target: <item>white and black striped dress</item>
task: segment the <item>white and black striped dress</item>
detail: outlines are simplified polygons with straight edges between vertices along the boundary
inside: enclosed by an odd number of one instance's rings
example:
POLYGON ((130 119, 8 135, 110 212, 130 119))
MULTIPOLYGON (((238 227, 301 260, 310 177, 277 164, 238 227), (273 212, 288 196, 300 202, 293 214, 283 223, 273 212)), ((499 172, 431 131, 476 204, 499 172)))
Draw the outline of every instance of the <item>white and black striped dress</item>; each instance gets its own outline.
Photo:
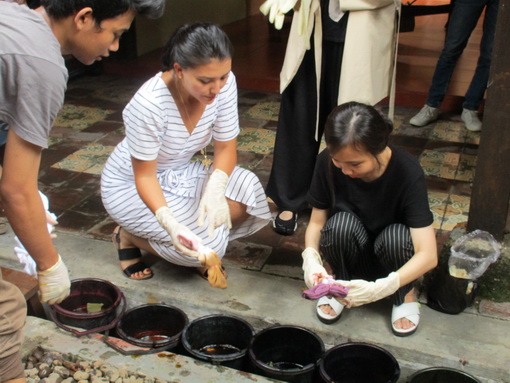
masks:
POLYGON ((131 157, 148 161, 157 159, 157 175, 168 204, 178 222, 186 226, 202 239, 204 245, 211 247, 221 258, 225 253, 228 241, 252 234, 267 224, 272 217, 262 185, 254 173, 236 166, 229 179, 225 196, 247 206, 249 218, 239 226, 231 230, 222 225, 215 230, 213 237, 209 237, 207 230, 207 220, 201 228, 197 225, 199 201, 206 185, 209 169, 197 161, 191 161, 194 154, 206 147, 211 140, 226 141, 233 139, 239 134, 237 87, 234 74, 230 73, 227 82, 212 104, 207 105, 201 118, 191 135, 186 128, 171 94, 161 77, 162 73, 158 73, 141 87, 122 112, 127 135, 113 151, 104 168, 101 179, 101 194, 105 208, 115 222, 134 235, 147 239, 160 256, 173 263, 185 266, 199 266, 198 260, 176 251, 167 232, 158 224, 153 213, 149 210, 138 194, 135 185, 131 157))

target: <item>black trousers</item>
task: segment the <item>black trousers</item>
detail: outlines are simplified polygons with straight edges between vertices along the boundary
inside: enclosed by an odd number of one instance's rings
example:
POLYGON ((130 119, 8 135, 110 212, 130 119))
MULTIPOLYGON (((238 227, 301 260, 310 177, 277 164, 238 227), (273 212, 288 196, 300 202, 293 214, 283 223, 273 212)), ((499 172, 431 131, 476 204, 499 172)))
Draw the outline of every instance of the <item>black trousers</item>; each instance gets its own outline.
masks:
MULTIPOLYGON (((367 280, 372 280, 385 277, 390 273, 399 269, 414 255, 414 248, 409 230, 404 224, 393 224, 385 228, 375 239, 371 239, 361 221, 353 214, 345 212, 338 212, 328 220, 321 232, 320 245, 322 254, 331 267, 336 279, 349 280, 355 278, 361 278, 367 280)), ((398 306, 402 304, 406 295, 413 287, 412 283, 401 287, 391 297, 392 303, 398 306)))
POLYGON ((296 212, 306 209, 308 205, 306 197, 311 181, 326 119, 333 108, 337 105, 339 81, 344 44, 327 41, 323 42, 321 80, 320 85, 318 133, 318 140, 315 139, 317 111, 316 75, 313 42, 312 47, 306 53, 297 73, 289 85, 282 94, 271 173, 266 190, 267 195, 276 203, 281 210, 290 210, 296 212))

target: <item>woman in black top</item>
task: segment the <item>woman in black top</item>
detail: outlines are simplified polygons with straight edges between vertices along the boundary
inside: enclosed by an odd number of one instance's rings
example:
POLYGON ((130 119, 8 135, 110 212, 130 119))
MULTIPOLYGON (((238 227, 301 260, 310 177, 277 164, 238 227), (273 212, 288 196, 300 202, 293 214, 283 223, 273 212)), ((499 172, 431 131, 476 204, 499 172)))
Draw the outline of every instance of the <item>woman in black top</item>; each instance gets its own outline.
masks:
POLYGON ((392 330, 396 335, 405 336, 414 333, 419 323, 419 310, 412 283, 437 265, 437 251, 432 214, 429 207, 424 174, 417 160, 405 151, 388 145, 389 138, 393 128, 392 123, 371 106, 354 102, 350 102, 336 107, 329 116, 325 128, 325 138, 327 147, 318 157, 312 182, 307 198, 313 209, 305 237, 305 249, 303 253, 305 281, 309 287, 322 282, 332 282, 332 278, 322 265, 321 253, 329 265, 334 278, 350 289, 345 299, 324 296, 317 302, 317 315, 322 322, 331 323, 339 319, 344 306, 355 307, 389 297, 393 301, 392 320, 392 330))

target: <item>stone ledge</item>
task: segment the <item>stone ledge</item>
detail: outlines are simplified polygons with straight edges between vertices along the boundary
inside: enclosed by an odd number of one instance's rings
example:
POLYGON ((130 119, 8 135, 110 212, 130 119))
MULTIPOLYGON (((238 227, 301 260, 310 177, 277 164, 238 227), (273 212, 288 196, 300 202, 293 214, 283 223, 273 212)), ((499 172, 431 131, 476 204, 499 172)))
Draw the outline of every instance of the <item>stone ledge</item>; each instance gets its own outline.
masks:
POLYGON ((501 318, 502 319, 510 319, 510 302, 500 303, 495 302, 487 300, 482 300, 479 305, 479 313, 483 315, 488 315, 501 318))

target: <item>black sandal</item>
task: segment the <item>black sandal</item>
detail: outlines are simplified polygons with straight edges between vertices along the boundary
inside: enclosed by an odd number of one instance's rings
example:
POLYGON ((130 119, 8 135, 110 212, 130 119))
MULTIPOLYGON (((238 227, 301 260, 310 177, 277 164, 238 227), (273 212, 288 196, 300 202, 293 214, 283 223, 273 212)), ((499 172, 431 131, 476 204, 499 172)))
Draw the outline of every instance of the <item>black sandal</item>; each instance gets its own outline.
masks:
MULTIPOLYGON (((128 266, 122 270, 125 276, 130 279, 135 280, 145 280, 153 277, 152 271, 144 262, 140 261, 128 266), (141 278, 133 278, 132 275, 139 272, 142 272, 148 268, 152 273, 141 278)), ((131 248, 120 249, 120 233, 121 229, 119 225, 117 232, 115 230, 112 235, 112 241, 118 253, 119 261, 131 260, 134 259, 141 258, 142 256, 140 249, 135 247, 131 248)))
POLYGON ((281 211, 275 218, 273 222, 273 227, 276 232, 282 235, 292 235, 295 231, 297 228, 298 213, 292 212, 292 218, 288 220, 282 220, 280 217, 281 211))

